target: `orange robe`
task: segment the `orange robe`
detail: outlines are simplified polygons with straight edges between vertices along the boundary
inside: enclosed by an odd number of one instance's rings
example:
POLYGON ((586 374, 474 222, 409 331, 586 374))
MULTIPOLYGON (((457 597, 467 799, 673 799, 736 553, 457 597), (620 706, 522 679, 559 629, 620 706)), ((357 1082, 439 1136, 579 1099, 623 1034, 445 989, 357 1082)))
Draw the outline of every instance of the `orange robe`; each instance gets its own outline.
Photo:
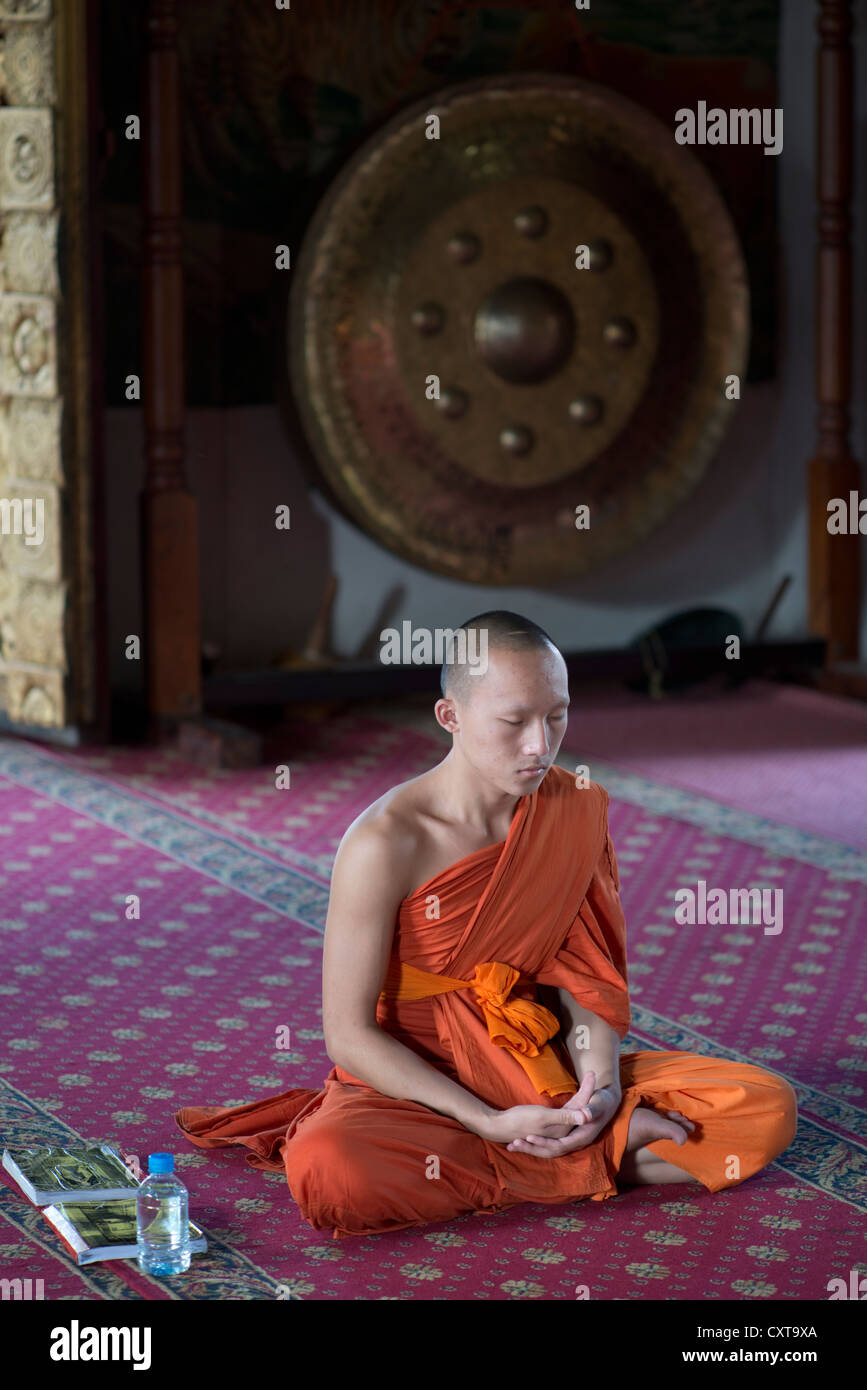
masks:
MULTIPOLYGON (((505 842, 476 851, 419 887, 400 906, 389 966, 376 1013, 379 1026, 492 1107, 539 1104, 558 1109, 579 1087, 555 1018, 538 999, 537 985, 560 986, 624 1037, 629 1028, 625 928, 616 858, 608 830, 608 793, 596 783, 579 790, 572 775, 555 765, 534 792, 521 798, 505 842)), ((680 1111, 697 1124, 684 1145, 658 1140, 650 1149, 715 1191, 745 1180, 787 1147, 794 1135, 797 1103, 789 1083, 758 1067, 680 1052, 643 1051, 620 1054, 622 1104, 594 1143, 556 1158, 519 1153, 475 1135, 456 1120, 414 1101, 384 1096, 338 1065, 331 1069, 321 1090, 293 1089, 237 1107, 185 1107, 174 1115, 179 1128, 199 1147, 247 1146, 252 1167, 285 1173, 292 1197, 312 1227, 332 1230, 334 1236, 364 1235, 446 1220, 465 1212, 495 1212, 520 1202, 554 1203, 614 1197, 632 1111, 638 1104, 680 1111)))

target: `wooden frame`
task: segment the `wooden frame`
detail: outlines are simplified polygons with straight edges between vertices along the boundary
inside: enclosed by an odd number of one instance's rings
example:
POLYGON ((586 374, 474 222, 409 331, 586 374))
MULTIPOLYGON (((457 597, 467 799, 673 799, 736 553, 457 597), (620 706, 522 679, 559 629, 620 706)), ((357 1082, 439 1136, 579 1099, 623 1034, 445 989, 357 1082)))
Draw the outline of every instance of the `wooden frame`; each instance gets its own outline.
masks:
POLYGON ((818 408, 816 449, 809 466, 808 492, 809 556, 809 618, 812 631, 828 640, 827 662, 856 661, 859 655, 860 603, 859 535, 830 535, 827 528, 829 499, 841 496, 848 501, 850 492, 859 488, 859 470, 850 448, 850 417, 852 337, 852 283, 851 215, 853 148, 853 69, 851 0, 819 0, 817 17, 816 178, 818 243, 816 269, 815 376, 818 408))
POLYGON ((93 183, 97 164, 97 91, 94 77, 98 69, 96 0, 72 0, 57 8, 57 46, 61 120, 58 131, 58 165, 64 224, 64 316, 61 322, 64 335, 65 394, 71 403, 64 421, 63 454, 75 462, 69 469, 73 579, 71 587, 69 639, 75 658, 70 667, 72 716, 89 741, 102 741, 109 735, 110 697, 107 655, 107 628, 104 475, 104 444, 100 427, 102 403, 102 241, 93 183))
POLYGON ((172 731, 178 719, 197 715, 201 709, 201 637, 197 503, 186 487, 184 467, 184 400, 185 396, 183 290, 181 255, 182 177, 183 153, 176 0, 148 0, 146 24, 145 118, 143 123, 145 260, 143 293, 142 394, 145 416, 145 481, 140 503, 144 648, 148 713, 153 734, 172 731))

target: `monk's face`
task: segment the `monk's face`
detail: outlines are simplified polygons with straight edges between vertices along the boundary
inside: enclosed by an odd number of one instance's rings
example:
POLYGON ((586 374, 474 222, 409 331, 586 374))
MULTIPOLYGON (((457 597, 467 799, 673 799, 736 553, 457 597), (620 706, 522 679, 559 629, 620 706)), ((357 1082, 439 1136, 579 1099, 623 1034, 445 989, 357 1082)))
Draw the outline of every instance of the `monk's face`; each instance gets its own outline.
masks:
POLYGON ((510 794, 523 795, 537 789, 555 758, 566 730, 569 699, 567 668, 559 651, 535 651, 515 652, 490 650, 485 674, 468 678, 470 688, 466 700, 455 704, 456 723, 455 738, 463 756, 485 780, 510 794))

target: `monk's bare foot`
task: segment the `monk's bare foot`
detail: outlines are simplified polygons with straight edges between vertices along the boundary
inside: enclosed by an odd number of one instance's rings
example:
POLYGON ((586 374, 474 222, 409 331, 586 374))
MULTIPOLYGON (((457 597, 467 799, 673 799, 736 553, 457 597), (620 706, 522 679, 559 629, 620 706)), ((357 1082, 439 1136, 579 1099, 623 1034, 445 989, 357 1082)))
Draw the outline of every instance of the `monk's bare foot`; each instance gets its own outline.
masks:
POLYGON ((694 1130, 695 1125, 678 1111, 667 1112, 667 1116, 649 1108, 638 1105, 633 1112, 630 1121, 627 1140, 626 1151, 631 1152, 659 1140, 670 1140, 679 1145, 686 1143, 688 1134, 694 1130))
POLYGON ((689 1172, 662 1158, 646 1146, 660 1140, 669 1140, 680 1146, 686 1143, 689 1134, 695 1130, 696 1125, 679 1111, 671 1111, 664 1114, 639 1105, 631 1114, 626 1146, 618 1174, 618 1182, 635 1185, 690 1182, 696 1185, 700 1180, 689 1172))

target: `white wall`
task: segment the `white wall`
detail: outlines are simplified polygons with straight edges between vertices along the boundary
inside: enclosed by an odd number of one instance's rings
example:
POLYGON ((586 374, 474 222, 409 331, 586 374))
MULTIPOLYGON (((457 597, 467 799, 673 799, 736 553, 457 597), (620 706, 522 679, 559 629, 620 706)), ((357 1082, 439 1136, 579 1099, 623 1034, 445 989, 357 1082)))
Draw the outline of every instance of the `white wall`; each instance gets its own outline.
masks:
MULTIPOLYGON (((276 406, 188 412, 186 438, 190 487, 199 500, 204 638, 218 643, 229 666, 266 665, 287 646, 302 644, 331 568, 341 580, 333 628, 339 654, 352 656, 386 591, 401 585, 405 595, 394 617, 427 626, 451 626, 488 607, 514 608, 542 624, 560 646, 573 649, 623 645, 644 627, 678 609, 699 604, 728 606, 741 615, 751 635, 781 576, 794 576, 768 635, 780 638, 807 634, 806 468, 816 438, 813 381, 815 36, 812 3, 784 0, 780 63, 785 149, 775 161, 779 180, 780 280, 779 375, 775 383, 748 387, 719 455, 690 499, 660 530, 614 565, 555 589, 491 588, 454 582, 407 565, 339 516, 309 490, 289 449, 276 406), (274 508, 284 502, 292 508, 292 531, 275 531, 274 508)), ((141 411, 107 411, 106 438, 112 672, 115 685, 136 688, 141 674, 123 658, 123 637, 142 628, 138 600, 138 497, 142 473, 141 411)), ((854 242, 858 255, 853 376, 855 457, 865 462, 867 342, 867 177, 867 0, 857 0, 858 154, 854 242)), ((867 544, 862 561, 862 653, 867 653, 867 544)))

